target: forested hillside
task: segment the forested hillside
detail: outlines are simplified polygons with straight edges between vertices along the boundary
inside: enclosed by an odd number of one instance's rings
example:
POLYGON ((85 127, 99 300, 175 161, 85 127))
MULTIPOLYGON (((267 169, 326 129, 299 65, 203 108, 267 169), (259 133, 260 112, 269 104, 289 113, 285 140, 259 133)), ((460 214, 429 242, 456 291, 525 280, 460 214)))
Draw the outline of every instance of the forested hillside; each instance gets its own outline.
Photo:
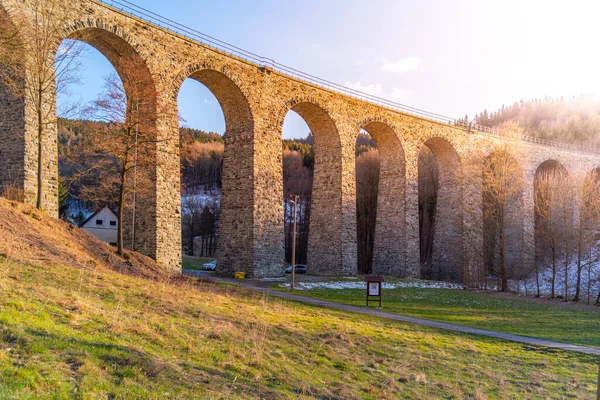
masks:
MULTIPOLYGON (((222 169, 224 142, 222 135, 212 132, 206 132, 189 128, 180 128, 181 179, 184 245, 188 245, 189 252, 193 251, 192 238, 201 235, 201 243, 207 243, 198 250, 206 255, 213 255, 216 248, 216 237, 218 228, 219 200, 222 181, 222 169), (185 242, 186 234, 189 239, 185 242)), ((106 205, 115 207, 116 187, 106 186, 93 170, 103 168, 102 161, 89 148, 95 134, 101 130, 109 128, 105 123, 94 121, 60 119, 58 132, 59 156, 59 171, 61 186, 61 218, 81 222, 90 213, 106 205)), ((143 186, 137 190, 142 192, 143 186)))
POLYGON ((545 139, 561 141, 576 144, 592 146, 600 146, 600 98, 583 95, 569 99, 559 98, 560 99, 549 98, 516 102, 509 106, 504 106, 498 110, 490 113, 486 110, 475 116, 474 121, 478 124, 490 127, 499 127, 510 124, 522 130, 525 134, 545 139))
MULTIPOLYGON (((183 243, 188 253, 199 256, 214 256, 218 234, 219 207, 222 178, 224 139, 220 134, 188 128, 180 128, 182 211, 182 233, 183 243)), ((110 200, 114 196, 107 192, 104 200, 87 197, 85 188, 99 184, 93 174, 83 178, 77 173, 98 161, 85 150, 94 133, 107 127, 105 123, 90 121, 60 119, 59 124, 59 169, 62 185, 63 218, 70 217, 75 220, 81 220, 89 213, 107 204, 113 205, 110 200)), ((302 139, 287 139, 282 141, 285 224, 286 261, 291 262, 293 210, 290 195, 298 195, 297 228, 297 263, 307 263, 307 257, 310 210, 314 164, 314 138, 310 135, 302 139)), ((362 271, 367 272, 370 268, 376 213, 379 159, 374 140, 366 134, 360 134, 356 145, 357 165, 357 212, 359 252, 359 264, 362 271)))

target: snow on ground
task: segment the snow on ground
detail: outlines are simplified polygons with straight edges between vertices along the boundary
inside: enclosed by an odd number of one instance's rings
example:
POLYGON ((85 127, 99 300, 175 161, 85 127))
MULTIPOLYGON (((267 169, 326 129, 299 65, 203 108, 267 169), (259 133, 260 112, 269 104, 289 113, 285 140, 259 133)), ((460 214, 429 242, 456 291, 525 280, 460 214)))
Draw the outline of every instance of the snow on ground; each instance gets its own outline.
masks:
MULTIPOLYGON (((300 290, 327 289, 339 290, 350 289, 366 289, 366 281, 357 281, 355 277, 342 277, 335 281, 295 282, 295 289, 300 290)), ((439 289, 464 289, 462 284, 432 281, 416 280, 405 280, 407 281, 384 282, 382 287, 385 289, 408 288, 439 289)), ((537 293, 535 273, 526 280, 509 280, 509 288, 511 292, 523 295, 533 296, 537 293)), ((592 303, 600 290, 600 268, 590 268, 589 275, 589 290, 592 303)), ((540 294, 544 297, 551 297, 551 269, 540 272, 540 294)), ((564 296, 564 267, 558 269, 555 284, 555 296, 564 296)), ((582 271, 581 282, 581 297, 583 301, 587 301, 588 287, 588 272, 587 268, 582 271)), ((572 266, 569 270, 569 297, 573 297, 575 293, 576 267, 572 266)), ((487 287, 487 291, 496 291, 497 287, 493 283, 487 287)), ((282 283, 278 287, 289 288, 290 283, 282 283)), ((276 278, 272 281, 281 281, 287 278, 276 278)))
MULTIPOLYGON (((328 281, 324 282, 296 282, 294 288, 298 290, 329 289, 334 289, 338 290, 347 289, 366 289, 366 282, 362 281, 356 281, 352 282, 346 281, 328 281)), ((382 287, 384 289, 409 288, 423 288, 446 289, 463 289, 462 285, 443 282, 427 281, 413 280, 415 281, 383 282, 382 287)), ((286 283, 278 286, 285 288, 290 288, 290 283, 286 283)))
POLYGON ((181 200, 183 205, 186 198, 193 198, 200 203, 201 206, 214 204, 218 206, 220 202, 221 195, 220 190, 216 189, 206 189, 202 187, 198 187, 200 188, 189 189, 181 195, 181 200))
MULTIPOLYGON (((590 297, 594 300, 598 294, 600 287, 600 265, 596 264, 590 268, 584 267, 581 274, 581 296, 583 300, 587 300, 588 288, 588 282, 589 284, 590 297)), ((524 295, 535 295, 537 292, 537 287, 535 273, 533 273, 526 281, 509 281, 509 287, 511 291, 524 295)), ((539 273, 540 294, 545 297, 549 297, 551 294, 552 273, 551 268, 547 268, 539 273)), ((557 265, 557 272, 555 282, 555 295, 564 297, 565 287, 565 277, 564 264, 557 265)), ((573 297, 575 292, 577 269, 576 264, 572 263, 569 268, 568 275, 568 291, 569 297, 573 297)))

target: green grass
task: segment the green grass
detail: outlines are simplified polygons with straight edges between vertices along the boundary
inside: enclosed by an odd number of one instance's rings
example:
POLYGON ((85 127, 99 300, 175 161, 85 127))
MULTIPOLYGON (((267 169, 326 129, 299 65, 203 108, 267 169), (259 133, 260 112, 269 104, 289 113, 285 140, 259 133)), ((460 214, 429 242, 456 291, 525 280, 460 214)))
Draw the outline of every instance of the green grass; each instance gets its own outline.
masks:
POLYGON ((314 307, 269 297, 229 286, 185 279, 155 281, 119 274, 100 267, 82 271, 64 265, 18 264, 0 259, 0 399, 118 399, 241 398, 295 399, 300 398, 336 399, 453 398, 589 398, 594 397, 598 359, 589 356, 526 346, 485 338, 453 333, 361 315, 314 307))
MULTIPOLYGON (((396 289, 383 289, 383 311, 486 329, 577 344, 600 347, 600 308, 592 306, 586 307, 574 304, 567 304, 557 301, 550 301, 513 298, 486 293, 446 289, 410 288, 398 288, 396 289)), ((351 289, 312 289, 299 292, 297 294, 349 304, 365 306, 365 290, 351 289)))
POLYGON ((182 259, 182 269, 191 270, 202 270, 202 266, 204 263, 208 263, 214 260, 215 259, 204 257, 183 256, 182 259))

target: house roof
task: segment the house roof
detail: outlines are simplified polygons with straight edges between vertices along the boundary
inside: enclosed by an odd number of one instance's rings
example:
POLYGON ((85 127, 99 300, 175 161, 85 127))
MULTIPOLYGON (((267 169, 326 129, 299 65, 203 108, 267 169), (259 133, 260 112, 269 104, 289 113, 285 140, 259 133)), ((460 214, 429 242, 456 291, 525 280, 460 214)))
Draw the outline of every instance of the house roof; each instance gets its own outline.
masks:
POLYGON ((97 215, 105 209, 108 209, 117 219, 118 221, 118 216, 109 206, 105 206, 105 207, 92 214, 84 221, 79 225, 80 228, 84 226, 86 224, 97 215))

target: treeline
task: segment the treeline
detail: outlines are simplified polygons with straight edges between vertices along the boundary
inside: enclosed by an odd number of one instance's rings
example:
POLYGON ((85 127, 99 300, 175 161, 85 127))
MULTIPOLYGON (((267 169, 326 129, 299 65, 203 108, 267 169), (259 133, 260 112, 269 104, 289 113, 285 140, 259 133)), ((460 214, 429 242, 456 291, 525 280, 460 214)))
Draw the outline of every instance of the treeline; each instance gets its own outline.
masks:
POLYGON ((491 127, 500 127, 506 124, 513 124, 527 135, 538 137, 544 139, 562 141, 570 143, 591 146, 600 146, 600 98, 582 95, 569 99, 560 98, 556 99, 550 97, 529 101, 520 101, 493 112, 484 111, 474 117, 474 121, 478 124, 491 127))
POLYGON ((212 132, 207 133, 199 130, 188 128, 180 128, 180 136, 181 178, 182 190, 191 189, 195 190, 201 188, 208 190, 221 189, 222 185, 222 177, 224 146, 224 140, 222 136, 216 133, 212 132))
MULTIPOLYGON (((182 189, 203 187, 208 190, 220 189, 222 184, 222 170, 224 143, 223 137, 216 133, 182 127, 180 133, 181 177, 182 189)), ((58 140, 59 174, 63 179, 67 179, 75 173, 83 164, 87 164, 90 160, 85 150, 96 132, 107 129, 107 123, 97 121, 64 119, 60 118, 58 122, 58 140)), ((73 197, 77 198, 79 194, 77 186, 72 186, 70 190, 73 197)))
POLYGON ((218 233, 220 191, 222 187, 222 177, 224 150, 224 140, 222 136, 213 132, 207 133, 203 131, 189 128, 180 128, 181 185, 182 189, 182 236, 184 248, 189 255, 204 257, 214 257, 216 252, 218 233))
MULTIPOLYGON (((292 195, 298 195, 297 222, 296 263, 307 264, 307 258, 312 188, 314 168, 314 137, 310 135, 304 139, 283 140, 283 174, 285 225, 285 258, 287 263, 291 263, 294 218, 292 195)), ((379 169, 379 157, 374 140, 367 134, 363 132, 357 137, 356 150, 357 210, 357 245, 358 267, 359 273, 371 273, 372 258, 375 230, 379 169)))
MULTIPOLYGON (((220 134, 188 128, 180 128, 181 181, 182 195, 182 235, 184 248, 189 255, 213 257, 215 253, 218 236, 220 197, 222 182, 224 139, 220 134)), ((283 171, 285 254, 286 262, 291 263, 293 214, 292 195, 298 195, 296 263, 307 263, 308 243, 314 164, 314 138, 310 135, 304 139, 286 139, 282 141, 283 171)), ((358 251, 359 272, 370 273, 376 218, 379 159, 374 140, 367 133, 361 133, 357 139, 356 152, 358 251)), ((103 122, 60 119, 59 124, 59 170, 61 179, 67 181, 83 165, 93 162, 84 150, 94 132, 107 127, 103 122)), ((81 185, 95 185, 92 180, 69 185, 64 198, 82 218, 81 207, 92 211, 107 204, 81 200, 81 185)), ((63 207, 67 215, 69 207, 63 207)))

